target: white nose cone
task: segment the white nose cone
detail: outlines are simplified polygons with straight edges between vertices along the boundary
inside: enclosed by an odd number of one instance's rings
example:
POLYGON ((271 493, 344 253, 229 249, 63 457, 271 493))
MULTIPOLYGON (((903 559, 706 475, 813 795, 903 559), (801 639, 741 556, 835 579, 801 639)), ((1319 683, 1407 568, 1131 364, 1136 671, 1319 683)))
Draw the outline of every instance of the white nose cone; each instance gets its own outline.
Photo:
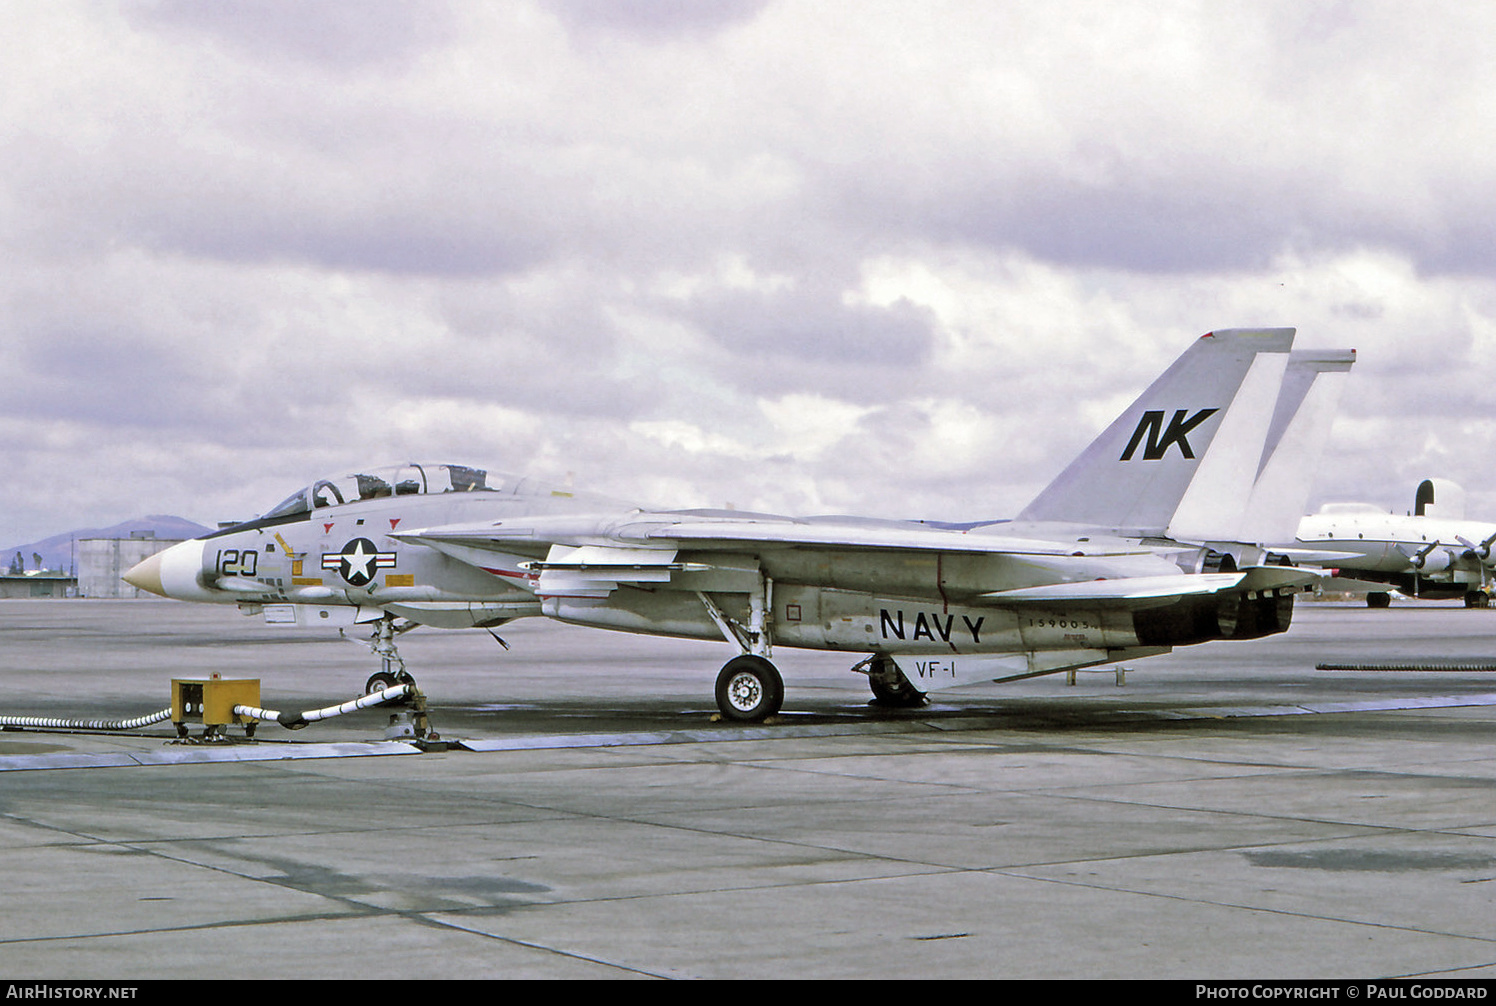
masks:
POLYGON ((143 560, 128 571, 123 577, 126 582, 142 590, 168 598, 192 601, 216 601, 230 599, 232 595, 207 589, 202 581, 205 542, 199 538, 175 544, 143 560))
POLYGON ((157 553, 148 557, 134 566, 123 575, 122 579, 132 586, 164 597, 168 596, 161 579, 161 554, 157 553))

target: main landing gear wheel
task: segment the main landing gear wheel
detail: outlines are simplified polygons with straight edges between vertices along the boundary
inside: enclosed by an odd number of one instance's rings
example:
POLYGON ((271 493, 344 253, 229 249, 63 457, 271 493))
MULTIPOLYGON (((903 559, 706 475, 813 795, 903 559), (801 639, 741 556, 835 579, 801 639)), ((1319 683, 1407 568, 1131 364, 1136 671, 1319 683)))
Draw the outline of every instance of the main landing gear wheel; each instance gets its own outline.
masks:
POLYGON ((1389 608, 1391 602, 1390 593, 1384 592, 1374 592, 1367 594, 1366 599, 1367 606, 1371 608, 1389 608))
POLYGON ((1475 590, 1466 592, 1464 599, 1464 606, 1468 608, 1486 608, 1490 607, 1491 595, 1483 590, 1475 590))
POLYGON ((779 672, 767 659, 752 655, 742 655, 731 660, 723 667, 717 679, 715 692, 717 704, 723 717, 740 722, 757 722, 777 713, 783 702, 783 683, 779 672))
POLYGON ((924 705, 928 700, 927 694, 916 689, 903 674, 892 660, 885 658, 874 659, 868 673, 869 683, 874 696, 873 703, 878 705, 897 708, 910 708, 924 705))

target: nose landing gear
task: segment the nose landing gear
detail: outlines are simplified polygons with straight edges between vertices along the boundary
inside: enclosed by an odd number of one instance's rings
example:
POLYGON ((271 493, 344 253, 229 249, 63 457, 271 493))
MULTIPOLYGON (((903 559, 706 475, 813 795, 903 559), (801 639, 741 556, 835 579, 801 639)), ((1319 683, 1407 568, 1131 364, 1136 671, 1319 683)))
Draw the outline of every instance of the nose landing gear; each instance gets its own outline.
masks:
POLYGON ((382 668, 368 678, 365 685, 365 694, 372 694, 403 684, 415 685, 415 679, 406 669, 403 659, 399 655, 395 640, 400 635, 415 627, 417 623, 407 622, 403 625, 397 625, 395 616, 385 613, 375 624, 373 636, 366 642, 371 650, 382 659, 382 668))

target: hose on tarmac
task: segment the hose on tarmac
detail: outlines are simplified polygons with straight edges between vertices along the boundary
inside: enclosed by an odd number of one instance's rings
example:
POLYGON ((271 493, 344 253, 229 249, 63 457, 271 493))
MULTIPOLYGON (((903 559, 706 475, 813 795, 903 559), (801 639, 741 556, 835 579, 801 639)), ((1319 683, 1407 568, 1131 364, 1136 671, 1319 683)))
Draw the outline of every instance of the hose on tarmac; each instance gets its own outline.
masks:
MULTIPOLYGON (((334 706, 303 712, 282 712, 241 705, 234 706, 235 714, 261 720, 278 722, 289 729, 298 729, 310 723, 403 698, 414 691, 411 685, 401 684, 334 706)), ((0 716, 0 726, 67 729, 108 730, 131 730, 168 720, 172 715, 172 708, 168 707, 153 713, 132 719, 110 720, 80 720, 50 717, 28 716, 0 716)))
POLYGON ((141 717, 124 720, 74 720, 61 718, 18 716, 0 716, 0 726, 35 727, 73 729, 112 730, 130 730, 160 722, 169 719, 173 710, 169 707, 141 717))
POLYGON ((233 711, 237 715, 264 721, 274 721, 289 729, 299 729, 313 722, 329 718, 403 698, 414 691, 410 684, 402 684, 374 692, 335 706, 325 707, 321 709, 301 712, 284 712, 237 704, 233 711))

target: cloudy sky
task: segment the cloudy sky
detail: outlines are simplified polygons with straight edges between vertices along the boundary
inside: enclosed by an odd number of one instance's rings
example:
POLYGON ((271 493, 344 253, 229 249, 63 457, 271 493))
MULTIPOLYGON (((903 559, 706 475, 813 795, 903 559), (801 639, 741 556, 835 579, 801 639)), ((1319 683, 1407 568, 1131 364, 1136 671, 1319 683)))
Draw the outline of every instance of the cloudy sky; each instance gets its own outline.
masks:
POLYGON ((1406 510, 1418 479, 1442 475, 1467 486, 1472 516, 1496 517, 1496 5, 1461 2, 992 2, 589 0, 238 0, 0 0, 0 381, 0 543, 157 512, 205 521, 251 517, 317 476, 403 460, 456 461, 552 477, 647 503, 962 519, 1012 515, 1194 337, 1218 327, 1296 325, 1300 344, 1360 351, 1315 501, 1363 499, 1406 510))

